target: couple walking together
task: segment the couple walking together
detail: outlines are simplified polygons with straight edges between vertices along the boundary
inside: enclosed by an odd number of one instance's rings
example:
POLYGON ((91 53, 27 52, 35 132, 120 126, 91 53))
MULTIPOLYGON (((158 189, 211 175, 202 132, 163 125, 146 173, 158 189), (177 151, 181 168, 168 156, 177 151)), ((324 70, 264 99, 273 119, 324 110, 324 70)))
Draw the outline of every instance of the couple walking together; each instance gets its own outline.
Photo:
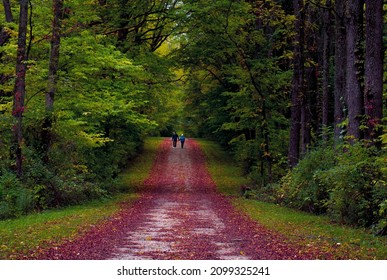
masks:
POLYGON ((181 145, 181 148, 185 147, 184 146, 185 141, 185 137, 182 133, 180 137, 179 137, 176 132, 173 132, 172 137, 173 148, 176 148, 177 142, 178 141, 180 141, 181 145))

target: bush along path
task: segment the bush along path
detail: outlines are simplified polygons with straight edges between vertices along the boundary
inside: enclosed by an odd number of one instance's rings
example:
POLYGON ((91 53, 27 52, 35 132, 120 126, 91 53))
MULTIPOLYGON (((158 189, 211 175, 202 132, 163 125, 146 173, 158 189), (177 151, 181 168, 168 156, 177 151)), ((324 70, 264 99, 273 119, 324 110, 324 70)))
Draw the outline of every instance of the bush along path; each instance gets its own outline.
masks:
POLYGON ((161 144, 149 177, 145 182, 145 186, 139 199, 134 203, 127 204, 123 203, 120 210, 105 222, 94 227, 88 231, 73 239, 51 248, 37 255, 32 252, 28 258, 43 259, 140 259, 234 259, 302 259, 329 258, 315 248, 301 249, 295 244, 291 244, 285 237, 258 224, 234 209, 228 198, 218 193, 215 185, 206 169, 205 157, 198 144, 195 140, 190 140, 183 149, 179 147, 173 149, 170 140, 166 139, 161 144))

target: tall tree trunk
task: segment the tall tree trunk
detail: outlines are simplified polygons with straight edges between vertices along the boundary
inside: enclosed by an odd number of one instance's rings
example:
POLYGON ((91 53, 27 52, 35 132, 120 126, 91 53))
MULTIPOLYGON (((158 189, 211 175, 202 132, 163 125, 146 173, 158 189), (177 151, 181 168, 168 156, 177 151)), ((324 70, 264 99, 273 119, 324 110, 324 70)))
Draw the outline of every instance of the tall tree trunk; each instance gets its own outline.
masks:
POLYGON ((365 132, 365 139, 375 141, 381 133, 382 131, 379 125, 383 116, 383 54, 383 0, 375 0, 371 1, 366 1, 366 41, 365 64, 365 81, 364 104, 365 113, 367 120, 367 128, 365 132))
POLYGON ((12 22, 14 21, 12 12, 10 2, 9 0, 3 0, 3 4, 6 18, 6 22, 12 22))
POLYGON ((272 164, 271 145, 270 140, 270 133, 268 125, 269 120, 268 119, 268 111, 265 98, 263 98, 262 103, 262 111, 263 123, 262 127, 264 140, 264 154, 263 158, 265 159, 267 163, 268 173, 268 184, 272 183, 273 179, 272 164))
POLYGON ((344 110, 346 102, 346 98, 345 94, 346 90, 346 73, 347 57, 346 53, 347 49, 346 44, 346 31, 344 19, 345 17, 345 0, 335 0, 335 56, 334 99, 334 134, 335 144, 337 145, 343 135, 343 129, 339 126, 343 121, 345 117, 344 110))
POLYGON ((323 21, 323 56, 322 60, 323 64, 322 85, 322 129, 323 141, 326 142, 328 137, 327 134, 327 129, 329 120, 328 115, 329 117, 329 78, 330 74, 329 69, 330 69, 329 65, 330 51, 331 17, 331 10, 330 12, 331 5, 331 1, 327 0, 326 5, 327 9, 324 10, 323 21))
POLYGON ((347 41, 347 65, 346 88, 346 94, 348 109, 348 136, 351 142, 355 139, 361 139, 361 134, 360 126, 361 122, 361 117, 363 113, 363 93, 361 84, 361 80, 363 76, 362 56, 361 43, 362 38, 363 10, 364 0, 354 0, 350 1, 347 1, 346 13, 347 41))
POLYGON ((303 94, 301 104, 301 143, 300 152, 301 156, 305 155, 309 148, 312 141, 312 129, 313 115, 312 108, 313 104, 312 100, 312 96, 317 90, 317 84, 316 71, 315 67, 305 67, 304 72, 305 80, 303 90, 303 94))
MULTIPOLYGON (((10 4, 9 0, 3 0, 3 5, 6 21, 6 22, 11 23, 9 22, 14 22, 14 20, 10 4)), ((10 36, 9 32, 2 27, 1 29, 0 40, 0 46, 2 46, 6 44, 9 40, 10 36)), ((0 54, 0 59, 1 57, 1 52, 0 54)))
POLYGON ((60 47, 60 41, 61 21, 63 13, 63 0, 53 0, 53 18, 52 25, 51 48, 48 77, 48 84, 45 101, 46 114, 42 129, 42 138, 43 156, 43 160, 47 163, 49 159, 48 154, 51 144, 52 140, 52 130, 54 107, 54 99, 56 91, 57 85, 57 73, 59 65, 60 47))
POLYGON ((288 162, 290 167, 294 167, 298 163, 300 151, 300 140, 301 118, 301 105, 304 89, 304 29, 305 17, 303 9, 304 5, 302 0, 293 0, 294 12, 296 16, 295 27, 296 33, 294 49, 294 59, 291 101, 291 118, 290 139, 288 155, 288 162))
POLYGON ((57 73, 59 64, 60 46, 60 41, 61 21, 63 10, 63 0, 53 0, 53 15, 52 28, 51 45, 51 49, 49 65, 48 80, 48 88, 46 94, 46 112, 51 114, 54 108, 54 98, 56 90, 57 78, 57 73))
POLYGON ((14 117, 13 132, 13 139, 12 156, 16 163, 16 172, 19 177, 22 175, 22 142, 23 138, 22 129, 22 121, 24 109, 25 91, 25 79, 27 67, 26 66, 26 39, 27 33, 28 11, 28 0, 20 0, 20 11, 19 24, 18 45, 17 53, 16 70, 16 76, 14 92, 13 109, 12 113, 14 117))

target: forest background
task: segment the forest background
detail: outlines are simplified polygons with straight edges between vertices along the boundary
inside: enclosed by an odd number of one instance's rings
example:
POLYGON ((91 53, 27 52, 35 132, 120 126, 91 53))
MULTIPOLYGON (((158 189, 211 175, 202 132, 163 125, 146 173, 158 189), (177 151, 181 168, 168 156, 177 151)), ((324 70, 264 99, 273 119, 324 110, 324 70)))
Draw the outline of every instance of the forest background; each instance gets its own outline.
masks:
POLYGON ((381 0, 370 1, 318 0, 250 0, 188 1, 166 0, 67 0, 3 0, 0 10, 0 212, 0 219, 12 218, 35 211, 76 204, 126 191, 117 181, 117 176, 130 161, 140 154, 146 136, 168 136, 175 130, 188 136, 215 140, 233 155, 251 181, 251 186, 243 187, 243 194, 248 197, 329 216, 333 221, 367 228, 376 234, 387 234, 387 204, 386 109, 386 89, 387 69, 384 63, 387 41, 387 5, 381 0))

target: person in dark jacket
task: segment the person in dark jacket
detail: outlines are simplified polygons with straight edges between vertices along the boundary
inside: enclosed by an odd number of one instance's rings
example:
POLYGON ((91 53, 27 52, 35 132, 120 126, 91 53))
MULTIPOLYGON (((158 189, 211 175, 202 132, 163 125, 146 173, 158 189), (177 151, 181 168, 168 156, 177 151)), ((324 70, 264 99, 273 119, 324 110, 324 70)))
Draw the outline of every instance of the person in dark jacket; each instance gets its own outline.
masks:
POLYGON ((180 138, 181 148, 185 147, 184 146, 185 140, 185 137, 182 133, 180 137, 179 140, 180 138))
POLYGON ((173 132, 172 136, 172 140, 173 148, 176 148, 177 142, 179 139, 179 137, 176 132, 173 132))

